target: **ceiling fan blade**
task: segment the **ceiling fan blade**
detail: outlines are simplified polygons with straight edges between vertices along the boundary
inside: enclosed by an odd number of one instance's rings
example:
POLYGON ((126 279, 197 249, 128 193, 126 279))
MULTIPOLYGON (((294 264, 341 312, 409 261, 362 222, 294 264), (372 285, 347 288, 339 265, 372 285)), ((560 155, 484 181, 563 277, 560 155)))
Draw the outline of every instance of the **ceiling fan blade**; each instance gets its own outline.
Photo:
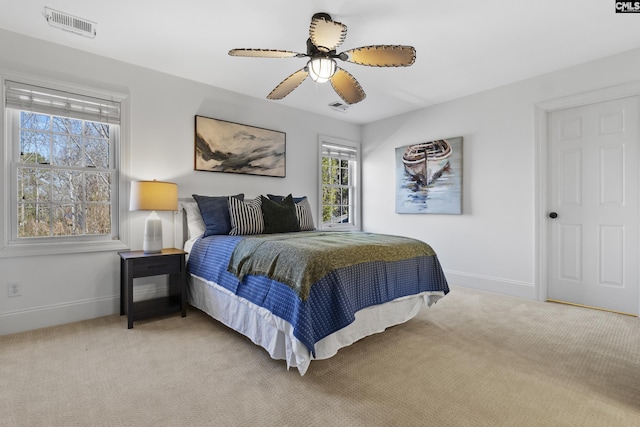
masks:
POLYGON ((282 99, 290 93, 295 89, 305 80, 309 73, 305 69, 306 67, 292 74, 285 79, 275 88, 271 92, 266 98, 275 100, 282 99))
POLYGON ((388 67, 410 66, 415 62, 416 56, 415 48, 410 46, 392 45, 374 45, 361 47, 349 50, 340 54, 338 57, 348 62, 369 66, 388 67))
POLYGON ((347 31, 347 27, 342 23, 334 21, 326 14, 318 13, 313 16, 312 19, 309 32, 312 43, 321 51, 328 52, 337 48, 345 39, 347 31))
POLYGON ((361 86, 353 76, 345 70, 339 68, 337 70, 330 80, 333 87, 336 92, 347 104, 354 104, 363 100, 366 96, 366 95, 361 86))
POLYGON ((290 51, 283 50, 267 49, 233 49, 228 52, 229 56, 251 57, 278 58, 302 57, 307 55, 299 53, 290 51))

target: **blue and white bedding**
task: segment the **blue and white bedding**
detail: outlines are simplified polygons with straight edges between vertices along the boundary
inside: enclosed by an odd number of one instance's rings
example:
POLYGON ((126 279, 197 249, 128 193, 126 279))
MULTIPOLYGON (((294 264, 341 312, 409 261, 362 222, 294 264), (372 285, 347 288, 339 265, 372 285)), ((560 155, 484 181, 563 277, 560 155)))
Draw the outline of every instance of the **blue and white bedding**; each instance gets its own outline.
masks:
MULTIPOLYGON (((291 333, 305 348, 312 358, 316 356, 318 343, 349 327, 360 313, 384 307, 387 303, 401 301, 413 296, 424 297, 429 305, 450 291, 436 255, 422 256, 388 262, 384 261, 365 262, 335 269, 312 284, 308 297, 302 298, 287 284, 279 282, 263 275, 247 275, 241 280, 229 271, 229 263, 237 244, 247 236, 212 235, 196 240, 190 250, 188 269, 191 275, 216 286, 225 294, 235 296, 253 307, 283 320, 291 329, 291 333)), ((313 232, 304 232, 311 239, 323 233, 313 232)), ((413 303, 411 318, 420 307, 413 303)), ((376 326, 371 333, 379 331, 380 327, 376 326)), ((402 315, 396 323, 404 321, 402 315)))

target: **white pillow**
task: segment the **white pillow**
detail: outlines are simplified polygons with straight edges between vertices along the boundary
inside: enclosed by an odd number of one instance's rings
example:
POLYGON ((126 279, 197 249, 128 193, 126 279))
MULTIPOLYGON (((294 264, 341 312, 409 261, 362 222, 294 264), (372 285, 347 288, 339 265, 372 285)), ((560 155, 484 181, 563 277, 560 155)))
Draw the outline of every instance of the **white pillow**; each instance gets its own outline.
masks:
POLYGON ((181 202, 182 207, 186 215, 187 224, 188 232, 188 238, 190 239, 202 236, 204 233, 206 228, 199 209, 198 205, 195 201, 191 202, 189 201, 187 202, 181 202))

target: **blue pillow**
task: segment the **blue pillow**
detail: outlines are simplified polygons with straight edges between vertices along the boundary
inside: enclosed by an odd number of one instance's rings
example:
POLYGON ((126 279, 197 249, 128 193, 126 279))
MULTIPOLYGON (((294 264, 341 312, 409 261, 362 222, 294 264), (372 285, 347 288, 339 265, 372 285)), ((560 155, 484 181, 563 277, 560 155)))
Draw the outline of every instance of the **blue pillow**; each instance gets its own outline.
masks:
MULTIPOLYGON (((204 237, 212 235, 223 235, 228 234, 231 230, 231 225, 229 211, 228 196, 202 196, 194 194, 192 196, 197 202, 205 227, 204 237)), ((232 197, 236 198, 240 200, 244 200, 244 194, 241 193, 232 197)))

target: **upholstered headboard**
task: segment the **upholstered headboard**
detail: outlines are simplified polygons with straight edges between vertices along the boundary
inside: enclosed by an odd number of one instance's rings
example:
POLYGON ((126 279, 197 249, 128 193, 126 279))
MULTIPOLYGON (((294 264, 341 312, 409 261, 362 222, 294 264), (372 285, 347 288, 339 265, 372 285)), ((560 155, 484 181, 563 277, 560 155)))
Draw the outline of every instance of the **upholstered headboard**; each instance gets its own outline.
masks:
POLYGON ((193 198, 189 197, 190 198, 178 198, 178 210, 174 214, 174 244, 176 248, 183 249, 185 242, 189 239, 189 235, 187 221, 187 214, 188 204, 197 208, 197 204, 193 198))

